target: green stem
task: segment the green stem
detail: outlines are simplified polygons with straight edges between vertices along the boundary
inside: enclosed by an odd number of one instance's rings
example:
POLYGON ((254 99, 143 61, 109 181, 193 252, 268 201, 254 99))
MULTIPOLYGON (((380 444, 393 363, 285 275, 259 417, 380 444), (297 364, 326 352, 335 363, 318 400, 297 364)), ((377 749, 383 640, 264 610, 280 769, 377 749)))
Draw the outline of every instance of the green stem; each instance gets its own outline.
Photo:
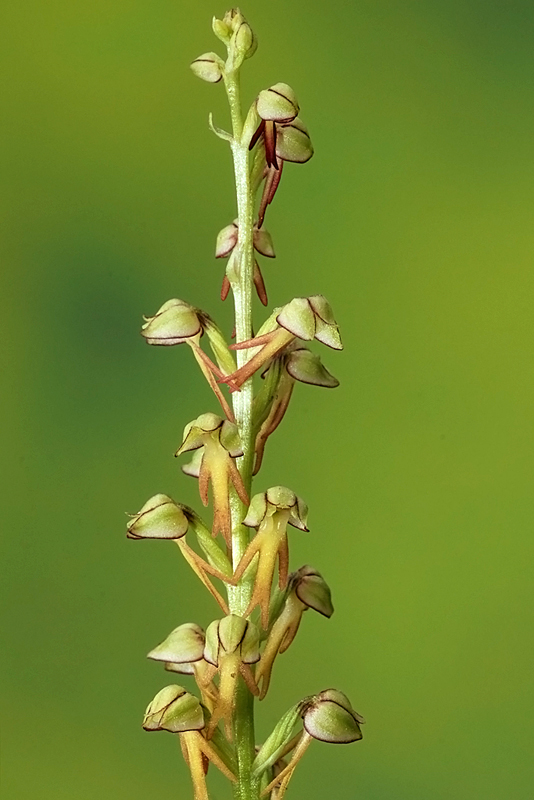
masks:
MULTIPOLYGON (((232 284, 235 306, 236 343, 252 338, 252 295, 254 259, 253 246, 254 201, 250 179, 248 143, 242 141, 243 125, 240 96, 239 73, 235 71, 225 74, 225 86, 230 106, 233 132, 232 150, 236 187, 239 233, 236 247, 239 255, 237 264, 238 280, 232 284)), ((239 678, 235 699, 233 730, 237 759, 237 781, 234 785, 234 800, 259 800, 259 784, 251 778, 251 765, 255 755, 254 710, 254 698, 243 681, 239 678)), ((238 462, 238 467, 249 496, 251 491, 254 448, 252 418, 253 386, 251 378, 233 396, 233 409, 240 433, 244 454, 238 462)), ((232 557, 234 570, 249 544, 249 529, 242 525, 246 509, 234 492, 231 501, 232 529, 232 557)), ((232 614, 244 615, 252 594, 252 582, 244 577, 236 587, 229 587, 229 607, 232 614)), ((237 363, 240 368, 248 359, 247 350, 237 350, 237 363)))

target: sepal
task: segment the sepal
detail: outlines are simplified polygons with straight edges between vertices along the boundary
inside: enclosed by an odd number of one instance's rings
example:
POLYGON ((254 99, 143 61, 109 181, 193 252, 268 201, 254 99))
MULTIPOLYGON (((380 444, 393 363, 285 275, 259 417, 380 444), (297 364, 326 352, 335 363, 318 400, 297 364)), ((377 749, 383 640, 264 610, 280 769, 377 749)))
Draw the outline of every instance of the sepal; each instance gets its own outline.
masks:
POLYGON ((305 163, 310 160, 314 153, 312 142, 306 127, 300 118, 298 117, 290 122, 277 126, 276 144, 275 148, 276 156, 283 161, 298 163, 305 163))
POLYGON ((161 690, 150 703, 146 710, 143 722, 143 728, 148 731, 155 731, 164 730, 174 733, 181 733, 202 730, 205 726, 204 714, 199 700, 179 685, 170 685, 161 690))
POLYGON ((293 90, 288 84, 280 82, 260 92, 257 99, 257 111, 259 116, 264 120, 278 122, 290 122, 296 118, 299 112, 299 105, 295 94, 293 90))
POLYGON ((190 664, 199 661, 203 658, 205 642, 205 635, 203 629, 195 623, 185 623, 173 630, 163 642, 147 654, 147 658, 158 661, 169 662, 176 664, 190 664))
POLYGON ((293 589, 297 597, 303 605, 316 611, 329 619, 334 612, 331 596, 331 590, 321 574, 311 567, 307 565, 302 567, 290 577, 290 585, 293 589))
POLYGON ((238 225, 234 222, 226 226, 217 234, 215 253, 215 258, 224 258, 230 255, 237 243, 238 237, 238 225))
POLYGON ((148 317, 141 330, 142 335, 146 340, 148 344, 157 345, 174 345, 193 340, 199 339, 203 332, 201 320, 196 308, 179 299, 171 299, 163 304, 153 317, 148 317))
POLYGON ((335 388, 339 386, 339 381, 324 367, 319 356, 306 348, 302 347, 293 350, 286 355, 284 366, 288 373, 293 379, 303 383, 328 388, 335 388))
POLYGON ((139 512, 132 517, 127 526, 127 537, 131 539, 167 539, 176 540, 185 536, 189 528, 190 520, 183 507, 164 494, 156 494, 145 503, 139 512))
POLYGON ((333 689, 329 689, 322 692, 308 700, 303 707, 302 712, 303 724, 307 733, 314 738, 327 743, 344 744, 360 740, 363 736, 360 726, 364 721, 362 717, 354 711, 348 698, 343 693, 333 689))

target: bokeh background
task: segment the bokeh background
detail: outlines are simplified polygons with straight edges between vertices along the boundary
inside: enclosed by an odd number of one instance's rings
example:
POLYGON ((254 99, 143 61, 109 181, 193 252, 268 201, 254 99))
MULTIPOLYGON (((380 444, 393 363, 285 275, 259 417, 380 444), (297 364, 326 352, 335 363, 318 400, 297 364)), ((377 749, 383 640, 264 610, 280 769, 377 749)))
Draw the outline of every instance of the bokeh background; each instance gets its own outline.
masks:
MULTIPOLYGON (((534 6, 525 0, 394 1, 249 0, 242 8, 258 33, 260 50, 246 66, 245 99, 279 79, 295 87, 317 151, 308 166, 288 165, 268 222, 279 256, 264 267, 272 304, 323 291, 334 307, 346 343, 343 354, 323 350, 324 361, 342 382, 336 392, 298 386, 290 413, 269 447, 258 488, 286 483, 310 502, 311 534, 292 536, 292 564, 312 563, 333 587, 336 613, 330 622, 310 612, 292 649, 280 660, 268 702, 258 710, 261 737, 296 699, 332 685, 345 690, 368 720, 363 741, 349 748, 315 744, 291 786, 293 800, 525 800, 532 797, 533 639, 533 247, 534 6)), ((2 165, 3 489, 4 738, 2 795, 11 800, 105 800, 192 797, 173 736, 146 736, 139 727, 144 706, 165 682, 165 674, 144 655, 181 621, 210 622, 217 610, 188 573, 171 544, 126 541, 124 515, 161 490, 198 507, 194 482, 183 476, 173 455, 185 423, 207 409, 217 410, 185 349, 146 348, 138 333, 141 317, 174 295, 204 307, 229 331, 231 310, 217 300, 223 266, 213 258, 215 233, 235 216, 229 152, 206 128, 208 110, 227 125, 224 92, 195 79, 187 66, 198 54, 218 47, 209 24, 226 6, 205 0, 20 0, 3 9, 2 165)), ((230 791, 216 780, 213 800, 227 800, 230 791)))

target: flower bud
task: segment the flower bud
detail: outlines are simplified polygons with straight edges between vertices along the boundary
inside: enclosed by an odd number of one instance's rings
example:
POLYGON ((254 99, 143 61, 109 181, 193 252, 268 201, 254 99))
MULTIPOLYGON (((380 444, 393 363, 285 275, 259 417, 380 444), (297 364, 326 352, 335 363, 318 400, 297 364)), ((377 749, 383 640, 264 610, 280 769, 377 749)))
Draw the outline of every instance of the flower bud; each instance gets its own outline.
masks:
POLYGON ((227 25, 225 21, 213 17, 212 24, 212 28, 214 33, 223 43, 228 44, 230 41, 232 34, 231 28, 227 25))
POLYGON ((307 298, 295 298, 282 308, 276 319, 279 325, 292 333, 297 337, 306 341, 310 341, 314 338, 333 349, 343 349, 337 324, 335 321, 331 307, 327 300, 321 295, 315 295, 307 298))
POLYGON ((279 325, 295 335, 297 337, 306 341, 310 341, 314 338, 315 332, 315 317, 307 298, 301 297, 297 297, 284 306, 276 318, 279 325))
POLYGON ((186 535, 189 525, 189 520, 181 506, 176 503, 168 496, 164 494, 157 494, 146 502, 139 512, 133 516, 127 527, 127 537, 133 539, 179 539, 186 535))
POLYGON ((258 114, 262 119, 279 123, 284 122, 290 122, 296 118, 299 112, 299 105, 295 94, 291 87, 284 83, 277 83, 269 88, 260 92, 257 99, 257 110, 258 114))
POLYGON ((294 379, 304 383, 329 388, 335 388, 339 385, 339 381, 326 369, 317 355, 304 347, 293 350, 286 356, 285 363, 285 367, 290 376, 294 379))
POLYGON ((299 117, 290 122, 277 125, 276 134, 276 156, 282 160, 297 163, 305 163, 312 158, 314 152, 310 137, 306 127, 299 117))
POLYGON ((232 33, 236 32, 241 24, 245 20, 239 8, 234 7, 225 12, 223 19, 223 23, 230 31, 232 33))
POLYGON ((290 584, 294 589, 295 593, 298 598, 306 607, 311 608, 328 618, 332 616, 334 609, 332 604, 330 588, 321 575, 321 574, 311 567, 307 565, 302 567, 295 573, 291 577, 290 584))
POLYGON ((184 429, 183 442, 176 454, 178 456, 185 452, 196 450, 205 446, 207 437, 216 438, 233 459, 243 455, 238 429, 235 424, 223 419, 214 413, 208 412, 189 423, 184 429))
POLYGON ((204 659, 216 667, 220 666, 221 656, 239 653, 241 662, 245 664, 255 663, 260 660, 259 643, 259 631, 256 625, 250 621, 236 615, 229 615, 220 620, 216 620, 209 625, 206 634, 206 641, 204 651, 204 659))
POLYGON ((247 21, 244 18, 235 34, 235 50, 238 55, 245 59, 252 57, 255 53, 258 46, 257 37, 256 37, 247 21))
POLYGON ((143 728, 148 731, 166 730, 173 733, 183 733, 189 731, 201 730, 205 727, 204 715, 199 700, 179 685, 170 685, 160 691, 149 705, 145 713, 143 728))
POLYGON ((209 83, 217 83, 223 78, 224 63, 214 52, 208 52, 200 56, 191 63, 190 68, 196 76, 209 83))
POLYGON ((307 733, 314 738, 329 743, 349 743, 362 739, 362 734, 360 726, 364 721, 362 717, 355 712, 346 696, 341 692, 332 689, 324 691, 308 700, 304 706, 302 713, 304 727, 307 733))
POLYGON ((147 318, 141 332, 148 344, 157 345, 173 345, 182 343, 200 336, 202 332, 202 323, 196 309, 184 301, 177 299, 171 299, 165 303, 153 317, 147 318))
POLYGON ((271 488, 264 493, 259 493, 253 497, 243 524, 249 527, 258 528, 264 520, 279 511, 289 511, 288 523, 301 530, 308 532, 307 521, 308 508, 304 501, 293 492, 285 487, 277 486, 271 488))
POLYGON ((159 645, 148 653, 147 657, 157 661, 169 662, 175 664, 190 664, 201 660, 203 656, 205 641, 205 637, 203 629, 195 623, 185 623, 173 630, 165 640, 159 645))
POLYGON ((215 257, 218 258, 224 258, 229 255, 237 244, 238 234, 238 226, 234 221, 233 223, 223 228, 217 235, 215 257))

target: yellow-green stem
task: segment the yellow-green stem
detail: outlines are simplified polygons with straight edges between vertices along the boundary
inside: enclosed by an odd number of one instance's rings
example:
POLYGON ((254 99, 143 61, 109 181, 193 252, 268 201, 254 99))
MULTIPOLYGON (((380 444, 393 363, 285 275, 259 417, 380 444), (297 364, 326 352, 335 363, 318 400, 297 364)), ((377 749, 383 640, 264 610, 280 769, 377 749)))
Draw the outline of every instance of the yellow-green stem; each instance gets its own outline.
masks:
MULTIPOLYGON (((235 312, 236 343, 252 338, 252 294, 254 261, 253 248, 254 201, 250 177, 248 143, 242 141, 243 125, 240 97, 239 74, 235 71, 225 74, 225 86, 230 106, 233 134, 231 146, 234 164, 238 213, 238 281, 233 284, 235 312)), ((259 800, 259 783, 252 779, 251 767, 255 754, 254 712, 253 697, 241 678, 238 678, 233 717, 233 730, 237 759, 237 780, 234 786, 234 800, 259 800)), ((233 409, 240 433, 244 454, 237 464, 247 491, 251 495, 252 472, 254 452, 252 417, 253 389, 251 378, 233 396, 233 409)), ((246 549, 249 542, 249 530, 241 524, 247 510, 233 491, 231 502, 233 565, 235 569, 246 549)), ((239 615, 244 615, 250 601, 252 586, 250 579, 243 578, 236 587, 229 587, 228 592, 230 612, 239 615)), ((247 362, 248 354, 245 349, 236 353, 238 368, 247 362)))

